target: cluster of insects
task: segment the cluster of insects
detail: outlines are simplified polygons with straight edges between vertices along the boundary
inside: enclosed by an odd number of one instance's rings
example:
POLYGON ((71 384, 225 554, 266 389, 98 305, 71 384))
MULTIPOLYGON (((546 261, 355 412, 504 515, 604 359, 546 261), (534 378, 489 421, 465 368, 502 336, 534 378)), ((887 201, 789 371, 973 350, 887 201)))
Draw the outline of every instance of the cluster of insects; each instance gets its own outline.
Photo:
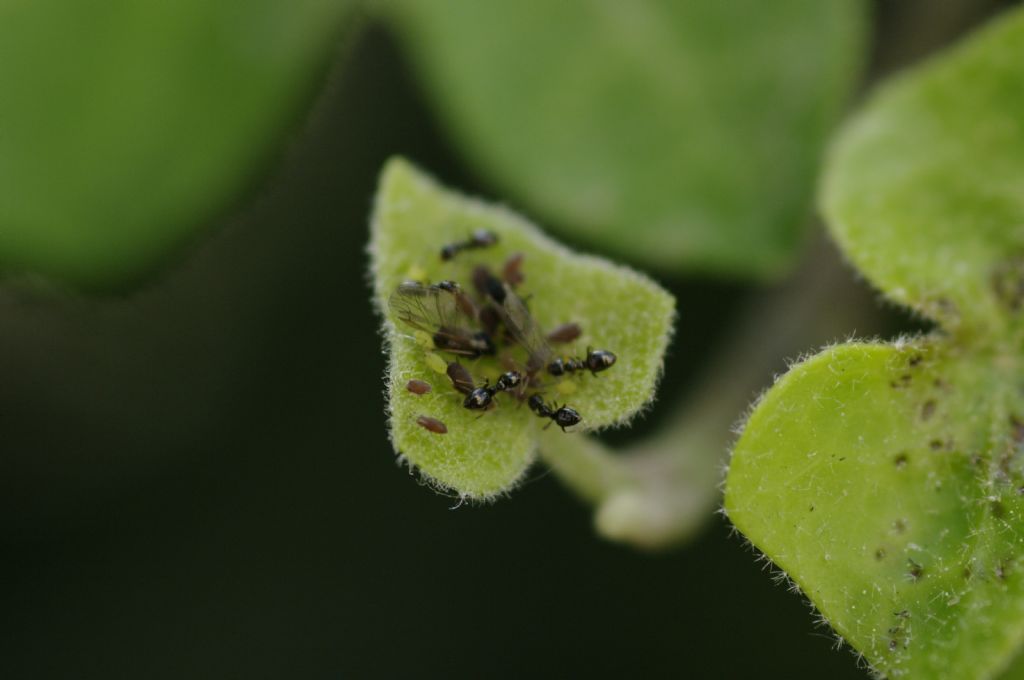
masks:
MULTIPOLYGON (((496 407, 501 399, 508 399, 519 405, 525 403, 533 413, 565 430, 582 422, 582 416, 573 408, 544 400, 544 390, 575 374, 597 374, 612 367, 618 358, 610 350, 587 348, 585 354, 576 356, 557 353, 552 346, 569 344, 581 337, 583 330, 577 322, 566 322, 545 332, 532 317, 527 305, 515 289, 526 279, 523 270, 524 256, 517 253, 507 258, 498 275, 485 265, 473 267, 468 290, 452 279, 431 284, 407 280, 398 286, 389 301, 391 311, 424 347, 449 355, 445 361, 431 353, 427 362, 446 375, 465 409, 484 413, 496 407), (483 357, 495 357, 504 370, 494 381, 475 379, 467 363, 483 357)), ((444 245, 440 251, 441 261, 451 261, 464 251, 488 248, 498 243, 498 235, 486 230, 476 230, 465 240, 444 245)), ((447 425, 435 418, 421 414, 416 422, 435 434, 447 433, 447 425)), ((410 380, 405 387, 415 395, 432 392, 433 386, 422 380, 410 380)))

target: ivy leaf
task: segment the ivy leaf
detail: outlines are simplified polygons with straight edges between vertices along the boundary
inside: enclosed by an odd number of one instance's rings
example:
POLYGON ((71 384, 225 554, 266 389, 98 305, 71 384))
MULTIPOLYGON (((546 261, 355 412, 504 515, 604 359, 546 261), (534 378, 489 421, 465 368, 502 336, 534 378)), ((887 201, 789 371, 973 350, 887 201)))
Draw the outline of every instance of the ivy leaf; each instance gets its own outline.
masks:
POLYGON ((848 255, 885 294, 941 322, 945 331, 906 342, 839 345, 794 367, 760 400, 735 448, 726 485, 725 509, 736 527, 802 589, 837 633, 864 655, 878 672, 890 677, 989 678, 1008 668, 1024 642, 1024 369, 1020 354, 1024 287, 1024 123, 1024 11, 1018 10, 991 24, 960 45, 884 87, 843 132, 831 156, 823 193, 823 206, 834 234, 848 255))
POLYGON ((590 2, 487 2, 456 0, 400 0, 385 5, 455 140, 496 181, 579 238, 668 271, 699 271, 745 277, 771 276, 786 268, 804 231, 821 144, 841 109, 860 69, 865 30, 864 5, 858 0, 784 0, 773 2, 700 0, 674 3, 590 2))
MULTIPOLYGON (((376 303, 384 318, 384 331, 390 357, 387 381, 391 437, 396 450, 437 486, 471 498, 489 498, 513 486, 534 458, 537 438, 547 423, 509 395, 498 395, 499 407, 482 415, 462 408, 462 397, 441 370, 453 357, 429 348, 389 309, 389 298, 402 281, 412 278, 426 281, 455 280, 471 291, 471 270, 480 263, 498 271, 511 254, 522 253, 525 278, 518 291, 529 303, 530 313, 541 328, 550 329, 564 322, 581 324, 583 336, 564 351, 580 355, 588 344, 617 353, 617 364, 596 376, 574 376, 544 388, 546 401, 569 402, 584 418, 580 431, 624 424, 652 398, 673 323, 674 299, 643 275, 598 258, 574 254, 510 211, 450 192, 402 159, 392 159, 383 171, 372 220, 370 249, 376 303), (442 245, 464 240, 478 228, 496 233, 500 241, 490 248, 466 252, 444 262, 439 255, 442 245), (416 423, 421 415, 444 422, 448 433, 437 434, 416 423), (405 387, 409 380, 425 381, 433 387, 428 394, 416 395, 405 387)), ((503 369, 495 358, 481 358, 464 362, 475 378, 495 380, 503 369)))
POLYGON ((117 288, 147 274, 237 196, 280 139, 281 128, 301 109, 302 99, 314 91, 317 68, 324 65, 349 3, 342 0, 298 0, 287 3, 264 0, 137 2, 119 0, 79 3, 50 0, 14 1, 0 6, 0 272, 37 272, 85 288, 117 288))

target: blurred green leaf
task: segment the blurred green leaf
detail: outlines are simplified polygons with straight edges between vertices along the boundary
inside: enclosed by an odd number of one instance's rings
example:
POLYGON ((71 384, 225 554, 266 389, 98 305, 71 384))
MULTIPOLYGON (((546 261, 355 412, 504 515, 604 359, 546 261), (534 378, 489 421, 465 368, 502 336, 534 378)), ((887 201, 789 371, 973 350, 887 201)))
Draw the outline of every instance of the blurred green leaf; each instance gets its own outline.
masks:
POLYGON ((989 678, 1007 664, 1024 637, 1024 550, 1024 399, 1017 388, 1024 376, 1018 367, 1009 381, 1004 365, 992 356, 965 354, 943 342, 930 340, 898 345, 845 345, 831 349, 792 369, 765 397, 751 417, 732 457, 724 507, 735 526, 796 582, 834 629, 888 677, 989 678))
POLYGON ((949 329, 996 337, 1010 331, 1014 347, 1023 329, 1020 313, 1024 300, 1024 12, 1018 10, 977 33, 975 37, 883 87, 843 132, 830 156, 822 202, 832 232, 850 258, 889 297, 943 323, 949 329))
POLYGON ((1009 667, 1024 642, 1024 373, 1020 350, 1024 317, 1024 9, 991 24, 954 49, 888 84, 843 132, 828 165, 822 198, 832 229, 849 257, 890 297, 939 320, 948 332, 891 344, 847 344, 832 348, 793 368, 757 404, 735 449, 726 485, 725 509, 738 529, 795 581, 835 629, 887 677, 989 678, 1009 667))
POLYGON ((348 3, 343 0, 247 1, 176 0, 172 2, 16 0, 0 5, 0 271, 36 271, 86 288, 116 286, 145 274, 231 202, 280 143, 283 129, 314 91, 319 67, 324 67, 348 3))
POLYGON ((865 28, 864 7, 858 0, 781 0, 767 4, 756 0, 667 2, 503 2, 471 0, 400 0, 386 5, 451 132, 468 155, 505 188, 581 239, 663 269, 712 272, 748 277, 778 274, 791 260, 805 225, 821 146, 849 93, 861 64, 865 28))
MULTIPOLYGON (((598 258, 573 254, 541 233, 536 227, 504 208, 473 200, 444 189, 402 159, 394 159, 384 168, 374 211, 370 248, 376 301, 383 313, 390 356, 388 383, 391 436, 395 449, 437 485, 472 498, 489 498, 514 485, 533 458, 541 428, 550 423, 507 395, 498 395, 499 407, 482 415, 462 408, 462 398, 444 373, 444 362, 456 358, 427 349, 415 338, 415 330, 399 321, 388 306, 390 296, 404 279, 454 280, 470 291, 472 266, 484 263, 497 271, 512 253, 523 253, 525 280, 519 290, 529 301, 530 313, 541 328, 549 329, 567 321, 581 324, 584 335, 564 350, 579 355, 588 344, 617 353, 618 363, 598 376, 574 376, 545 386, 545 400, 570 403, 585 419, 576 430, 591 430, 625 423, 652 398, 671 330, 674 313, 674 298, 646 277, 598 258), (444 263, 439 256, 441 245, 466 239, 475 229, 487 229, 500 236, 497 246, 469 252, 444 263), (447 434, 434 434, 416 423, 421 415, 441 420, 447 426, 447 434), (416 395, 405 388, 409 379, 426 380, 433 388, 428 395, 416 395)), ((476 379, 488 378, 492 383, 504 369, 495 357, 463 361, 476 379)), ((576 431, 562 436, 581 437, 576 431)))

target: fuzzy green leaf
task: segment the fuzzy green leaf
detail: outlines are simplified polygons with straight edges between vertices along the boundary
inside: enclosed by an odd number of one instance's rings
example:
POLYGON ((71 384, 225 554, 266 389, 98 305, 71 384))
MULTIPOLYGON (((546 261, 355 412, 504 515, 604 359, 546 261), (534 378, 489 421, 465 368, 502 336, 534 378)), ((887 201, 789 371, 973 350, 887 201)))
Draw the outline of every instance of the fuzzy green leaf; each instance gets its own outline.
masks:
POLYGON ((171 2, 16 0, 0 4, 0 272, 37 272, 86 288, 117 288, 149 273, 234 199, 278 143, 285 123, 300 110, 303 97, 313 93, 317 68, 323 66, 349 3, 345 0, 225 0, 175 0, 171 2))
POLYGON ((898 78, 880 90, 843 133, 830 156, 822 203, 831 229, 848 256, 888 296, 942 322, 949 330, 975 331, 977 336, 1021 335, 1024 301, 1024 59, 1024 11, 1018 10, 993 23, 957 47, 898 78))
POLYGON ((839 113, 860 67, 864 29, 863 5, 859 0, 695 1, 668 3, 604 2, 482 2, 478 0, 400 0, 386 5, 455 140, 498 182, 576 236, 666 270, 693 270, 749 277, 772 275, 787 267, 806 224, 818 158, 825 136, 839 113))
POLYGON ((749 420, 732 458, 724 504, 732 523, 798 584, 832 626, 880 671, 892 677, 951 678, 989 677, 1008 663, 1024 636, 1024 400, 1018 390, 1024 376, 1019 365, 996 357, 959 354, 942 341, 921 341, 905 345, 846 345, 831 349, 792 369, 764 398, 749 420))
MULTIPOLYGON (((619 362, 598 376, 576 376, 563 381, 576 391, 567 395, 559 385, 552 385, 545 395, 548 400, 567 401, 583 415, 582 431, 625 423, 652 398, 672 326, 674 299, 646 277, 598 258, 573 254, 538 231, 536 227, 504 208, 468 198, 445 189, 401 159, 394 159, 384 168, 375 206, 370 247, 376 302, 383 312, 390 357, 388 384, 391 437, 396 450, 437 485, 473 498, 488 498, 507 489, 517 481, 535 455, 536 439, 546 422, 509 396, 499 396, 499 407, 480 416, 461 407, 462 396, 455 391, 447 377, 428 366, 430 354, 453 359, 425 348, 413 331, 396 319, 387 305, 390 296, 404 279, 421 277, 430 281, 455 280, 471 291, 470 272, 475 264, 486 264, 497 270, 511 253, 524 253, 525 282, 519 287, 535 320, 544 329, 569 321, 581 324, 584 334, 570 351, 580 355, 588 344, 616 352, 619 362), (465 240, 475 229, 487 229, 499 235, 499 243, 489 249, 465 252, 447 263, 438 256, 443 244, 465 240), (436 434, 417 425, 419 415, 434 417, 447 425, 448 434, 436 434), (409 379, 425 380, 434 388, 429 394, 417 396, 404 387, 409 379)), ((495 358, 483 358, 465 363, 476 378, 495 379, 502 369, 495 358)))
POLYGON ((734 452, 726 486, 725 510, 737 527, 803 590, 833 628, 867 658, 877 671, 890 677, 988 678, 1015 667, 1024 637, 1024 370, 1020 357, 1024 295, 1024 68, 1024 11, 1017 11, 990 25, 959 46, 886 86, 848 126, 830 159, 822 200, 834 233, 848 255, 887 295, 940 321, 948 331, 910 342, 841 345, 795 367, 767 393, 750 417, 734 452))

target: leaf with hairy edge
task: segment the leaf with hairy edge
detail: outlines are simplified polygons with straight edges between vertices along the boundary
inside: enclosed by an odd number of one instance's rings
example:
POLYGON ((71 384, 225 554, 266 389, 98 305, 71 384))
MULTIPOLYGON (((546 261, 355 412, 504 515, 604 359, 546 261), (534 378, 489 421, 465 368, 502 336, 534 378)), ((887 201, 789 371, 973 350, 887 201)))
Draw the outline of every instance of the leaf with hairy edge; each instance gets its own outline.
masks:
POLYGON ((867 658, 876 671, 889 677, 990 678, 1008 670, 1020 674, 1019 652, 1024 642, 1024 364, 1020 349, 1024 331, 1024 29, 1024 10, 1017 10, 986 27, 961 44, 882 88, 842 133, 829 161, 822 201, 831 229, 847 254, 886 295, 939 321, 945 330, 907 342, 838 345, 792 368, 759 402, 735 448, 726 485, 725 510, 750 541, 795 581, 837 632, 867 658))
MULTIPOLYGON (((671 331, 675 300, 645 276, 598 258, 574 254, 507 209, 465 197, 445 189, 402 159, 394 159, 384 168, 375 205, 370 246, 376 303, 383 313, 390 360, 387 381, 392 442, 398 452, 436 484, 472 498, 488 498, 514 485, 533 458, 540 429, 547 423, 509 395, 498 395, 499 407, 482 415, 462 408, 462 395, 455 391, 447 377, 430 366, 440 357, 451 361, 454 357, 424 347, 411 329, 396 318, 387 301, 402 281, 411 278, 431 281, 454 280, 472 291, 471 270, 479 263, 498 271, 511 254, 522 253, 525 278, 518 291, 528 302, 531 315, 544 330, 569 321, 582 325, 583 336, 564 351, 582 355, 588 345, 613 351, 619 358, 613 367, 597 376, 585 375, 563 379, 572 392, 554 384, 544 388, 547 401, 569 402, 585 418, 579 430, 591 430, 625 423, 652 398, 671 331), (447 262, 440 259, 442 245, 464 240, 477 228, 496 233, 500 241, 490 248, 465 252, 447 262), (440 435, 417 424, 420 415, 443 421, 448 432, 440 435), (410 379, 428 381, 433 390, 420 396, 405 388, 410 379)), ((494 357, 463 361, 476 379, 495 379, 503 369, 494 357)))

